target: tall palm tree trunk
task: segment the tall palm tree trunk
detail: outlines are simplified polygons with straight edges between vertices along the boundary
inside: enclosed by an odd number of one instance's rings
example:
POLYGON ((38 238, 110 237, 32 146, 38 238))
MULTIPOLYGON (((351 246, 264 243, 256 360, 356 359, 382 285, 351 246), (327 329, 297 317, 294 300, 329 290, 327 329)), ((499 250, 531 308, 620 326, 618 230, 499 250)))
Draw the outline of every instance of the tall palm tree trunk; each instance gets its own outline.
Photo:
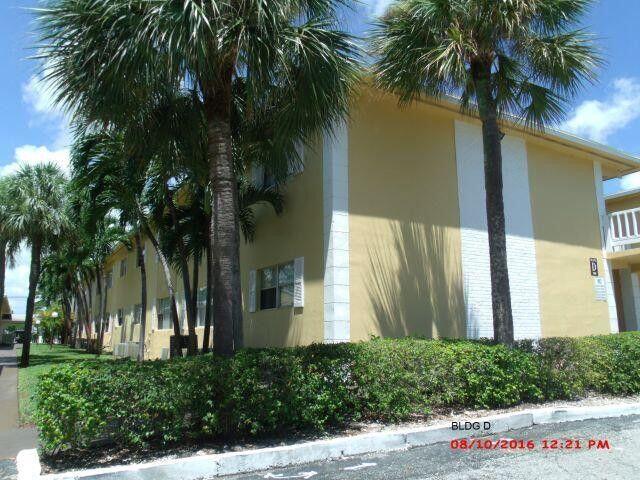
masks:
POLYGON ((3 241, 0 245, 0 315, 1 313, 1 307, 3 303, 4 299, 5 289, 6 263, 6 257, 7 243, 3 241))
POLYGON ((96 352, 99 356, 102 352, 103 348, 104 328, 106 303, 104 297, 106 289, 106 285, 104 285, 104 278, 102 268, 98 267, 96 271, 96 280, 97 296, 99 299, 99 323, 97 333, 96 348, 96 352))
POLYGON ((91 281, 87 274, 85 277, 85 288, 82 289, 82 294, 84 299, 85 305, 85 322, 87 334, 87 352, 93 353, 94 347, 92 340, 92 336, 93 332, 91 326, 93 313, 91 289, 91 281))
POLYGON ((173 226, 176 232, 178 253, 183 284, 184 295, 185 299, 188 335, 188 342, 187 355, 193 355, 197 354, 197 343, 195 329, 195 320, 192 307, 192 296, 187 257, 183 241, 179 234, 177 214, 173 198, 168 188, 166 188, 166 200, 170 210, 173 226))
POLYGON ((76 294, 78 307, 78 317, 77 321, 78 325, 77 333, 81 340, 82 337, 82 331, 84 330, 86 335, 88 335, 87 328, 87 321, 86 323, 87 312, 86 314, 87 309, 82 291, 82 286, 78 285, 76 294))
POLYGON ((514 335, 507 257, 503 189, 501 144, 502 134, 497 120, 498 116, 496 103, 493 97, 492 88, 490 80, 491 70, 491 62, 479 62, 472 65, 473 76, 477 94, 479 111, 482 124, 482 129, 484 153, 484 166, 487 220, 490 266, 494 335, 494 339, 498 342, 509 345, 513 343, 514 335))
POLYGON ((32 242, 30 269, 29 280, 29 286, 26 307, 25 324, 25 328, 20 367, 29 367, 29 360, 33 321, 35 302, 36 289, 40 274, 42 244, 40 239, 36 238, 32 242))
POLYGON ((211 325, 212 303, 213 290, 212 279, 212 258, 210 245, 205 246, 206 254, 206 266, 207 270, 206 272, 207 276, 206 283, 206 294, 205 317, 203 339, 203 344, 202 353, 205 354, 209 351, 211 325))
POLYGON ((103 283, 104 287, 103 292, 103 304, 101 312, 101 316, 102 320, 101 322, 100 337, 100 345, 101 349, 104 348, 104 336, 110 320, 107 316, 106 313, 108 297, 108 291, 106 279, 106 276, 103 272, 103 283))
POLYGON ((143 227, 145 233, 152 243, 160 261, 167 286, 170 298, 171 314, 171 318, 174 331, 174 336, 176 337, 175 348, 170 351, 171 358, 182 356, 180 344, 181 331, 178 316, 175 293, 175 289, 167 258, 163 253, 156 238, 147 223, 144 217, 140 215, 140 221, 143 227))
POLYGON ((63 295, 62 303, 63 319, 63 332, 61 340, 61 344, 70 344, 71 339, 72 335, 72 330, 70 310, 70 306, 69 301, 66 295, 63 295))
MULTIPOLYGON (((194 323, 197 327, 197 318, 198 296, 199 270, 200 264, 199 266, 200 260, 199 255, 193 255, 193 262, 192 279, 191 286, 192 284, 191 298, 191 303, 189 306, 194 323)), ((197 339, 196 341, 196 354, 197 352, 197 339)))
POLYGON ((214 351, 222 355, 229 356, 242 346, 242 322, 239 248, 239 232, 237 187, 231 150, 230 106, 231 94, 231 79, 232 69, 230 69, 228 79, 228 91, 217 96, 213 95, 205 105, 207 120, 209 173, 212 189, 212 216, 210 230, 210 242, 212 253, 212 274, 214 293, 213 311, 214 331, 214 351))
POLYGON ((139 332, 139 345, 137 359, 141 363, 144 359, 146 332, 146 321, 147 299, 147 285, 145 260, 141 243, 141 237, 138 231, 136 232, 135 237, 138 260, 138 264, 140 269, 141 285, 141 316, 139 332))

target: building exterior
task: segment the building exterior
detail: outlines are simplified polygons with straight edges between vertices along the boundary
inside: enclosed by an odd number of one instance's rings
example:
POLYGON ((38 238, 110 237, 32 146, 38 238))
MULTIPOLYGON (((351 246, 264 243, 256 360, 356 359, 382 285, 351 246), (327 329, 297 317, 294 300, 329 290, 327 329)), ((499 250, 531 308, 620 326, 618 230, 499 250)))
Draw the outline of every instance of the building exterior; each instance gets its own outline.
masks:
POLYGON ((618 324, 619 331, 640 330, 640 188, 605 197, 607 217, 607 256, 612 266, 612 277, 617 310, 618 324))
MULTIPOLYGON (((285 189, 285 212, 279 217, 266 207, 256 208, 257 228, 255 242, 241 246, 241 268, 246 346, 289 346, 319 342, 360 341, 374 336, 489 337, 493 335, 484 189, 481 126, 476 119, 460 114, 458 105, 444 101, 425 101, 400 110, 394 97, 366 88, 353 106, 350 118, 304 148, 305 169, 291 177, 285 189)), ((639 170, 639 159, 559 132, 529 132, 512 124, 504 129, 503 164, 508 260, 516 338, 532 338, 610 333, 620 329, 611 267, 614 261, 607 250, 608 223, 602 189, 603 180, 639 170)), ((105 268, 113 273, 107 301, 111 322, 106 342, 108 348, 138 340, 136 306, 139 302, 139 277, 135 263, 135 252, 122 247, 111 256, 105 268)), ((153 358, 164 355, 172 331, 165 312, 166 287, 150 243, 145 244, 149 294, 146 316, 149 354, 153 358)), ((182 282, 175 281, 181 299, 182 282)), ((204 264, 199 286, 204 287, 204 264)))
POLYGON ((15 331, 24 328, 24 316, 20 315, 15 315, 12 310, 8 297, 5 295, 0 306, 0 344, 5 345, 9 344, 12 345, 15 339, 15 331))

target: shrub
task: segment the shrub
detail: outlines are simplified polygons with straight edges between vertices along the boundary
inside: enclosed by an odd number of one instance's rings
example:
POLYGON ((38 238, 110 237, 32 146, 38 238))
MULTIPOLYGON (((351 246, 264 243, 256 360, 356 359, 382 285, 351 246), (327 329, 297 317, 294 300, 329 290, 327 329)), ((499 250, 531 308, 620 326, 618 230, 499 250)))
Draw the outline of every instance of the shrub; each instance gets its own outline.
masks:
POLYGON ((432 410, 445 407, 486 408, 511 406, 523 402, 576 398, 592 392, 622 395, 640 393, 640 333, 578 338, 552 338, 534 342, 520 342, 512 349, 485 341, 405 339, 376 339, 356 344, 316 345, 286 349, 245 349, 232 358, 222 358, 210 355, 165 361, 151 361, 140 364, 124 360, 109 362, 83 361, 55 368, 41 378, 36 394, 36 418, 44 451, 49 453, 72 447, 89 447, 104 442, 133 448, 151 444, 165 444, 192 439, 268 435, 297 430, 319 431, 355 420, 402 421, 414 416, 428 415, 432 410))

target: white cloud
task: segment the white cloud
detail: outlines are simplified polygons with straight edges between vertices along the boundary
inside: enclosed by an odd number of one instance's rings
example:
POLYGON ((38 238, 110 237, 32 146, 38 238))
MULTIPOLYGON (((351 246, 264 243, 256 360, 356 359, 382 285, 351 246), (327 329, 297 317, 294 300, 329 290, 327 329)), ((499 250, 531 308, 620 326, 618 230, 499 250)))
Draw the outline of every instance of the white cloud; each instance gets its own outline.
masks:
POLYGON ((55 102, 55 93, 50 84, 45 81, 41 75, 32 75, 27 82, 22 85, 22 99, 30 108, 32 115, 30 126, 43 127, 53 136, 53 149, 61 149, 66 147, 70 144, 69 125, 68 119, 64 112, 55 102))
POLYGON ((377 16, 384 14, 387 8, 392 2, 394 0, 364 0, 367 9, 372 15, 377 16))
POLYGON ((612 83, 613 91, 605 101, 595 100, 587 100, 580 104, 574 111, 569 119, 562 125, 563 129, 598 142, 605 142, 610 135, 623 128, 636 119, 640 117, 640 82, 635 78, 618 78, 612 83))
POLYGON ((23 101, 33 109, 37 114, 47 115, 62 116, 62 112, 56 107, 53 95, 53 91, 49 85, 43 81, 42 77, 37 75, 32 75, 29 80, 29 81, 22 85, 23 95, 23 101))
POLYGON ((14 149, 14 162, 0 167, 0 177, 17 171, 21 165, 33 165, 41 163, 51 163, 56 165, 61 168, 63 172, 69 173, 69 160, 70 152, 68 148, 64 148, 57 150, 50 150, 47 146, 24 145, 14 149))
POLYGON ((619 183, 621 190, 628 190, 633 189, 640 188, 640 172, 636 172, 628 175, 626 175, 620 178, 619 183))
POLYGON ((17 256, 16 261, 15 268, 11 269, 7 269, 5 281, 5 295, 9 297, 10 304, 12 309, 15 314, 25 314, 26 299, 28 292, 28 281, 30 266, 30 251, 23 246, 17 256))

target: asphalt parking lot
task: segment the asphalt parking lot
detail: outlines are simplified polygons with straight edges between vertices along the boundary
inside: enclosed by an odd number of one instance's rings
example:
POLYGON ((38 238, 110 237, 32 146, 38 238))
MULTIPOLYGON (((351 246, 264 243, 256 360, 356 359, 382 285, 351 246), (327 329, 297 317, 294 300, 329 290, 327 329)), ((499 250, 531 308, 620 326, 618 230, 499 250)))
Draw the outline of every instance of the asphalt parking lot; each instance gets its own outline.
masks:
POLYGON ((454 448, 448 443, 383 454, 368 455, 250 474, 223 477, 227 479, 293 479, 297 478, 318 480, 325 479, 362 480, 419 479, 527 479, 625 479, 640 478, 640 416, 624 417, 542 425, 484 438, 479 449, 475 443, 472 449, 454 448))

